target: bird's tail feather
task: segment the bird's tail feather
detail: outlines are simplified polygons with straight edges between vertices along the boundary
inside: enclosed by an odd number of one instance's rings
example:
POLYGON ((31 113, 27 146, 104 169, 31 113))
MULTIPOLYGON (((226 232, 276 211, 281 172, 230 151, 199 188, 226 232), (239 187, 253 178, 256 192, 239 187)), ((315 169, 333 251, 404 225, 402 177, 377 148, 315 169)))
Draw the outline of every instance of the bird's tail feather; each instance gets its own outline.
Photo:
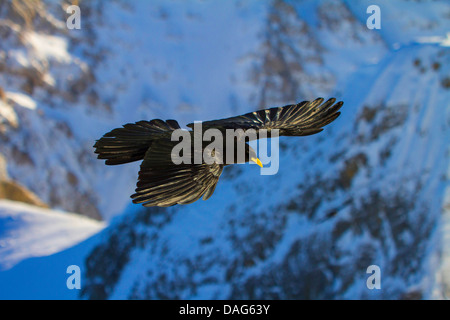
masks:
POLYGON ((153 142, 167 133, 180 128, 179 124, 174 120, 169 120, 165 121, 158 119, 150 121, 140 121, 134 124, 130 123, 123 126, 123 128, 117 128, 105 134, 101 139, 97 140, 94 146, 95 151, 98 155, 98 159, 105 159, 107 165, 115 165, 122 164, 144 159, 145 154, 153 142))

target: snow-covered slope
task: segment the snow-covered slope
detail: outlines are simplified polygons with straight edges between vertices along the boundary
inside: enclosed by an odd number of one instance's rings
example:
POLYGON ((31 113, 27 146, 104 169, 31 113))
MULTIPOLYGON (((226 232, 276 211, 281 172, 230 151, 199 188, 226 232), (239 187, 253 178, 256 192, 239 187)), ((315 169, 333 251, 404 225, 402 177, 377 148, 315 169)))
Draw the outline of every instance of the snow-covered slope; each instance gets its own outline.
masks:
POLYGON ((83 273, 84 260, 96 241, 95 235, 105 227, 103 223, 76 214, 46 209, 14 201, 0 200, 0 299, 74 299, 78 297, 78 290, 68 290, 66 283, 67 279, 71 274, 67 272, 67 268, 72 265, 79 265, 83 273))
POLYGON ((276 176, 261 176, 249 165, 226 173, 211 201, 165 210, 154 209, 126 215, 121 224, 110 228, 111 239, 120 239, 120 247, 107 242, 88 258, 88 275, 93 279, 103 278, 102 288, 88 286, 84 291, 86 297, 135 298, 429 298, 433 288, 440 239, 439 228, 445 182, 443 178, 448 164, 446 156, 449 133, 442 110, 433 106, 445 106, 447 97, 436 85, 447 70, 429 70, 419 77, 420 71, 410 67, 417 58, 428 64, 433 61, 448 65, 439 55, 441 48, 427 47, 406 48, 388 55, 380 62, 381 68, 362 68, 347 85, 358 90, 359 97, 349 97, 342 117, 321 136, 302 141, 286 138, 298 148, 285 147, 280 158, 281 168, 276 176), (373 264, 381 266, 383 290, 368 290, 366 269, 373 264), (114 269, 114 276, 104 271, 103 263, 115 263, 118 268, 114 269), (105 260, 106 252, 115 253, 105 260), (225 177, 234 173, 233 180, 225 177))
POLYGON ((29 258, 50 255, 63 250, 76 244, 97 233, 104 227, 103 223, 90 219, 81 217, 75 214, 55 211, 13 201, 4 200, 0 200, 0 270, 4 270, 9 269, 21 261, 29 258))
POLYGON ((444 192, 448 185, 450 57, 448 39, 450 5, 446 2, 376 1, 381 10, 381 31, 366 28, 367 10, 372 1, 180 1, 82 1, 82 29, 68 31, 61 22, 67 16, 56 1, 47 1, 32 30, 23 28, 13 17, 0 30, 5 33, 0 49, 5 61, 0 80, 5 96, 0 115, 0 137, 10 176, 34 191, 51 206, 109 220, 110 224, 87 257, 81 298, 426 298, 435 297, 435 276, 441 266, 440 251, 449 244, 443 242, 441 214, 445 205, 444 192), (139 164, 107 167, 92 154, 92 143, 106 132, 125 123, 151 118, 176 119, 182 124, 238 114, 313 98, 334 96, 345 102, 341 117, 319 134, 308 138, 280 138, 280 169, 275 176, 261 176, 255 166, 237 165, 225 169, 213 198, 186 206, 145 209, 130 204, 139 164), (378 265, 382 271, 381 290, 369 290, 366 285, 369 265, 378 265))
POLYGON ((71 42, 76 40, 77 34, 67 32, 65 21, 67 15, 58 1, 3 1, 0 6, 0 32, 2 41, 0 43, 0 104, 0 134, 1 152, 7 159, 8 172, 11 178, 17 181, 35 193, 50 206, 100 219, 101 215, 97 205, 89 173, 89 169, 93 162, 89 150, 92 145, 92 137, 88 140, 90 124, 88 118, 94 118, 93 114, 103 107, 95 102, 95 94, 88 88, 93 79, 86 58, 80 58, 71 48, 71 42))
MULTIPOLYGON (((439 229, 447 166, 448 132, 448 48, 439 44, 412 43, 411 36, 421 26, 407 26, 409 41, 403 41, 403 32, 397 31, 397 39, 383 37, 384 33, 368 30, 360 19, 366 14, 352 15, 364 5, 324 1, 303 3, 275 1, 265 7, 256 21, 246 15, 245 25, 260 26, 257 33, 214 33, 214 39, 210 38, 209 16, 225 10, 202 12, 195 7, 176 7, 160 4, 164 23, 152 33, 159 50, 177 49, 173 55, 183 52, 184 56, 176 59, 168 76, 182 72, 181 78, 190 76, 196 81, 182 86, 195 89, 183 95, 195 107, 189 114, 193 117, 211 118, 249 111, 254 106, 275 105, 291 102, 295 97, 312 98, 318 95, 336 95, 345 101, 342 117, 319 135, 302 139, 282 138, 281 167, 276 176, 261 176, 251 165, 227 168, 214 196, 210 200, 183 207, 144 210, 127 214, 109 229, 110 240, 97 248, 87 261, 89 278, 96 282, 83 289, 83 296, 89 298, 424 298, 431 297, 441 240, 439 229), (227 43, 232 36, 235 50, 241 50, 239 61, 250 62, 250 67, 232 62, 228 72, 252 75, 247 81, 232 83, 232 104, 220 94, 191 94, 198 87, 208 89, 210 81, 218 81, 215 69, 191 56, 189 50, 202 53, 189 37, 197 33, 182 21, 182 10, 198 12, 199 19, 204 25, 203 38, 211 47, 215 58, 228 59, 227 50, 218 55, 217 43, 227 43), (382 290, 368 290, 366 268, 374 263, 383 271, 382 290), (205 67, 210 72, 198 78, 193 76, 192 64, 200 74, 205 67), (159 33, 171 34, 178 31, 175 45, 172 37, 160 38, 159 33), (200 107, 211 105, 201 100, 213 96, 215 108, 200 107), (104 263, 114 263, 115 268, 105 272, 104 263), (255 36, 261 44, 254 46, 255 36)), ((177 106, 166 99, 174 99, 177 89, 167 98, 162 82, 146 80, 164 106, 177 106)), ((445 26, 440 18, 427 35, 434 34, 445 39, 445 26)), ((135 18, 153 10, 151 6, 126 13, 135 18)), ((166 113, 182 121, 185 117, 182 112, 166 109, 166 113)), ((440 2, 431 11, 430 20, 444 11, 440 2)), ((386 25, 395 24, 394 15, 382 15, 386 25)), ((236 6, 233 21, 248 12, 236 6)), ((409 22, 407 16, 399 20, 398 29, 409 22)), ((157 64, 172 62, 170 55, 157 64)), ((420 4, 413 6, 414 12, 421 11, 420 4)), ((227 79, 227 71, 221 73, 221 79, 227 79)), ((152 42, 143 35, 136 38, 152 42)), ((229 77, 245 80, 242 75, 229 77)), ((134 34, 148 29, 139 28, 134 34)), ((151 50, 146 57, 156 54, 151 50)))

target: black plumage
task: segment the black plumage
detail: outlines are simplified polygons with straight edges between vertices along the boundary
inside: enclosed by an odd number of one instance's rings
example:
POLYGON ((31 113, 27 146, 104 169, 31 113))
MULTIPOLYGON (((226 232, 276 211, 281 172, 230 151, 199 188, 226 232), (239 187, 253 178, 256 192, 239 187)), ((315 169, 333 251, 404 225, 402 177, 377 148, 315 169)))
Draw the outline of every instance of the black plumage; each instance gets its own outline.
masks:
MULTIPOLYGON (((141 203, 145 206, 171 206, 177 204, 188 204, 196 201, 202 197, 205 201, 213 194, 224 166, 232 164, 253 161, 262 166, 253 149, 245 142, 245 155, 243 159, 233 158, 232 162, 227 162, 226 147, 216 150, 212 154, 216 161, 212 163, 205 162, 186 164, 187 163, 176 164, 172 161, 171 154, 173 148, 180 142, 170 140, 174 130, 181 129, 177 121, 155 119, 150 121, 140 121, 133 124, 126 124, 121 128, 115 129, 107 133, 95 143, 94 147, 99 159, 104 159, 107 165, 118 165, 143 159, 140 168, 136 191, 131 197, 134 203, 141 203)), ((321 97, 313 101, 305 101, 295 105, 260 110, 242 115, 224 119, 201 122, 203 132, 212 128, 217 129, 225 135, 228 128, 237 130, 242 134, 235 137, 236 141, 246 139, 251 141, 253 136, 245 136, 246 132, 252 128, 257 135, 262 128, 268 131, 279 129, 279 136, 306 136, 322 131, 323 127, 335 120, 340 114, 339 110, 344 102, 335 103, 334 97, 325 102, 321 97)), ((210 142, 203 142, 197 151, 192 144, 189 156, 193 159, 195 152, 203 152, 210 142)), ((186 126, 194 130, 194 124, 190 123, 186 126)), ((189 131, 192 137, 194 131, 189 131)), ((256 135, 253 139, 260 137, 256 135)))

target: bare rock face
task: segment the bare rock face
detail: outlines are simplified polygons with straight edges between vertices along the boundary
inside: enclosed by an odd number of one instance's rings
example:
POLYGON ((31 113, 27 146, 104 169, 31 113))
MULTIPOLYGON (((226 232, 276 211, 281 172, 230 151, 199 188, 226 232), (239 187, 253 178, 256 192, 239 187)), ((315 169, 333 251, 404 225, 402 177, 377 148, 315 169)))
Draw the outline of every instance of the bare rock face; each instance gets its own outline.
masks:
POLYGON ((5 199, 22 202, 34 205, 39 207, 48 208, 48 206, 39 199, 35 194, 19 184, 13 181, 9 180, 0 180, 0 199, 5 199))
POLYGON ((6 160, 2 154, 0 154, 0 181, 3 181, 9 179, 6 166, 6 160))
POLYGON ((0 199, 5 199, 22 202, 34 205, 45 208, 49 208, 39 197, 29 190, 23 186, 16 182, 11 180, 8 175, 6 165, 6 161, 4 157, 0 153, 0 199))

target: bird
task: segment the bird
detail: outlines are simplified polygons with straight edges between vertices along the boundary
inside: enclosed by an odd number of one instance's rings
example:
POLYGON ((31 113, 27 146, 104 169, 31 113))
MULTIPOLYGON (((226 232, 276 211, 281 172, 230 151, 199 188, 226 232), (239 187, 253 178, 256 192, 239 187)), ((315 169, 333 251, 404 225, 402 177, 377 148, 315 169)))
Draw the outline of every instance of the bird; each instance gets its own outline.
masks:
MULTIPOLYGON (((94 147, 98 159, 105 160, 105 165, 119 165, 141 160, 135 192, 131 197, 133 203, 140 204, 146 207, 167 207, 179 204, 189 204, 201 199, 206 200, 210 198, 214 192, 224 167, 234 164, 252 162, 263 166, 255 151, 246 141, 259 139, 261 131, 272 132, 276 130, 279 136, 308 136, 321 132, 325 126, 334 121, 340 115, 339 111, 343 104, 342 100, 336 103, 336 98, 331 98, 326 101, 322 98, 284 106, 258 110, 241 115, 217 120, 200 121, 202 133, 209 129, 214 129, 219 132, 225 134, 231 130, 240 132, 234 136, 235 146, 230 150, 228 146, 221 148, 216 148, 209 153, 215 161, 188 161, 177 163, 173 160, 173 149, 181 142, 172 139, 172 135, 177 131, 193 137, 195 133, 196 123, 186 124, 191 130, 182 129, 176 120, 168 120, 154 119, 150 121, 144 120, 133 123, 128 123, 105 134, 95 142, 94 147), (244 156, 239 158, 236 146, 239 142, 244 144, 244 156), (245 134, 253 130, 257 134, 252 137, 245 134), (233 158, 226 155, 233 151, 233 158)), ((192 160, 196 152, 205 152, 210 142, 203 141, 197 146, 191 141, 189 150, 183 152, 185 159, 192 160)))

